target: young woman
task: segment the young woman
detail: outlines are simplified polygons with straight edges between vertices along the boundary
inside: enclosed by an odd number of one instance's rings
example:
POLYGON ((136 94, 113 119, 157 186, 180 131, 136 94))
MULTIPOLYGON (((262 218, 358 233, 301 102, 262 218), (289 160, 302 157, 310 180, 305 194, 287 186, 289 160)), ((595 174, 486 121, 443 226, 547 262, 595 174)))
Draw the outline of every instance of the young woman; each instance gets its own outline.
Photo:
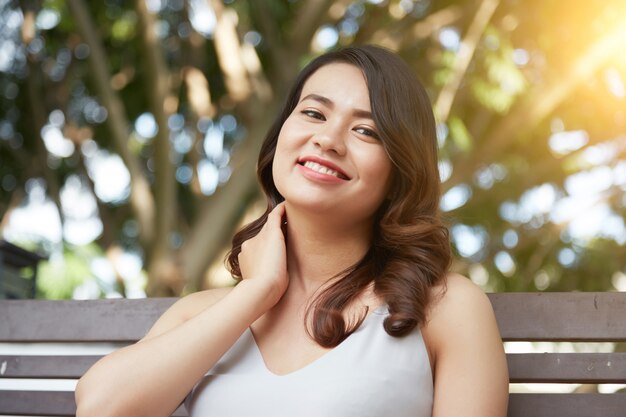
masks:
POLYGON ((170 308, 140 342, 104 357, 80 379, 76 392, 79 416, 169 416, 184 400, 191 416, 284 416, 505 417, 509 390, 506 362, 491 306, 484 294, 466 278, 446 272, 451 258, 447 231, 438 217, 439 183, 434 117, 426 94, 408 67, 397 55, 377 47, 365 46, 328 53, 314 60, 300 73, 284 107, 267 136, 259 158, 258 174, 269 204, 266 213, 235 236, 229 262, 233 275, 242 281, 232 289, 209 290, 187 296, 170 308))

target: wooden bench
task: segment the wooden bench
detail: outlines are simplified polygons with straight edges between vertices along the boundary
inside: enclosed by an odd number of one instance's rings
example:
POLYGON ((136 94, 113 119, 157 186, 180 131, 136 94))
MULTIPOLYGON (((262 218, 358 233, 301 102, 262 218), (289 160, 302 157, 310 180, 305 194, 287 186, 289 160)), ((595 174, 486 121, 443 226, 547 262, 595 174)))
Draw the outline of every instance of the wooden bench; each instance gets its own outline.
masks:
MULTIPOLYGON (((101 356, 33 355, 21 350, 14 354, 2 354, 11 346, 21 349, 45 342, 112 342, 120 344, 131 343, 142 337, 157 318, 176 299, 146 299, 142 300, 52 301, 26 301, 6 300, 0 301, 0 348, 0 383, 4 378, 21 379, 77 379, 101 356)), ((504 293, 489 295, 495 310, 503 341, 626 342, 626 293, 504 293)), ((507 355, 511 383, 561 383, 626 384, 626 353, 588 353, 516 353, 507 355)), ((626 417, 626 394, 570 393, 511 393, 508 417, 626 417)), ((75 411, 73 392, 63 391, 8 390, 0 390, 0 415, 72 416, 75 411)), ((174 415, 186 415, 180 408, 174 415)))

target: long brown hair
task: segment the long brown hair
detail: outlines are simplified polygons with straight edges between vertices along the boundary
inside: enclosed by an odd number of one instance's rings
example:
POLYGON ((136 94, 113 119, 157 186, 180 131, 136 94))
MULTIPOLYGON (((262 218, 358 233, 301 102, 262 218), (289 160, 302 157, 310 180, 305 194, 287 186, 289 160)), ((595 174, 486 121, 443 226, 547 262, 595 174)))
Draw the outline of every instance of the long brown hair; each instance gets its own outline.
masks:
POLYGON ((324 54, 313 60, 301 71, 292 87, 282 110, 268 132, 259 155, 257 174, 267 199, 267 210, 261 217, 247 225, 233 237, 231 250, 227 258, 231 272, 235 278, 241 279, 238 258, 242 242, 255 236, 265 223, 268 213, 284 199, 275 186, 272 175, 272 165, 278 137, 281 127, 298 103, 304 83, 319 67, 336 62, 354 65, 362 71, 367 83, 373 117, 384 147, 393 165, 393 184, 387 199, 377 211, 371 245, 364 257, 349 269, 338 274, 339 278, 323 289, 309 308, 314 307, 311 336, 323 347, 335 347, 360 326, 365 315, 355 322, 346 323, 342 314, 345 307, 373 282, 374 292, 387 303, 390 315, 383 321, 386 332, 393 336, 403 336, 425 321, 426 308, 430 299, 430 288, 443 280, 451 260, 448 231, 441 221, 439 210, 440 190, 435 122, 428 96, 408 65, 394 53, 375 46, 347 47, 324 54))

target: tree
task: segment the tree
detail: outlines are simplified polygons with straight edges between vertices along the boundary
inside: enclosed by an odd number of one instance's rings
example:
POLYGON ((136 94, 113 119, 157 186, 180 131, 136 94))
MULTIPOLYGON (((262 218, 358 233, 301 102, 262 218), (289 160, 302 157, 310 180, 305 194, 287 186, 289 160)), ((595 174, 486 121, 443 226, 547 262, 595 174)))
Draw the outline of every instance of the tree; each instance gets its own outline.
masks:
MULTIPOLYGON (((94 247, 114 264, 127 249, 140 253, 149 278, 149 295, 173 295, 206 287, 206 269, 220 258, 241 218, 259 198, 254 166, 259 147, 292 78, 308 59, 328 48, 357 43, 376 43, 397 51, 407 60, 427 87, 438 115, 445 196, 442 205, 450 221, 454 246, 460 254, 454 268, 492 290, 607 289, 620 279, 625 258, 620 247, 626 239, 623 223, 625 187, 623 153, 625 60, 618 52, 625 39, 626 6, 615 0, 598 5, 577 1, 565 8, 534 0, 521 5, 512 0, 466 1, 259 1, 176 0, 88 3, 83 0, 2 3, 2 29, 0 157, 2 229, 9 230, 9 216, 33 197, 33 190, 44 190, 67 230, 80 216, 67 193, 74 188, 93 197, 92 218, 102 223, 94 247), (579 205, 581 200, 595 200, 588 210, 613 223, 582 233, 581 217, 565 213, 568 204, 579 205), (116 196, 102 191, 104 162, 124 167, 116 196), (605 182, 608 174, 611 183, 584 198, 576 195, 586 176, 605 182), (603 148, 607 156, 598 163, 603 148)), ((66 230, 63 253, 77 251, 66 230)), ((119 292, 124 292, 122 273, 114 268, 119 292)), ((32 239, 46 246, 46 239, 32 239)))

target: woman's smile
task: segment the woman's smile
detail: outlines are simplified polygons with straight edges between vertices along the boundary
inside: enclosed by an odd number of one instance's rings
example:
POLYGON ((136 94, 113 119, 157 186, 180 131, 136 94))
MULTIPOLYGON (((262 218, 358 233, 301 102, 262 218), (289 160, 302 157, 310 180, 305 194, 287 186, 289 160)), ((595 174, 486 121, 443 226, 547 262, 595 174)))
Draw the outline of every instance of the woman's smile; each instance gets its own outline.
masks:
POLYGON ((341 168, 335 164, 322 158, 314 156, 307 156, 299 159, 298 164, 304 176, 314 181, 318 181, 339 184, 349 180, 349 176, 341 168))

